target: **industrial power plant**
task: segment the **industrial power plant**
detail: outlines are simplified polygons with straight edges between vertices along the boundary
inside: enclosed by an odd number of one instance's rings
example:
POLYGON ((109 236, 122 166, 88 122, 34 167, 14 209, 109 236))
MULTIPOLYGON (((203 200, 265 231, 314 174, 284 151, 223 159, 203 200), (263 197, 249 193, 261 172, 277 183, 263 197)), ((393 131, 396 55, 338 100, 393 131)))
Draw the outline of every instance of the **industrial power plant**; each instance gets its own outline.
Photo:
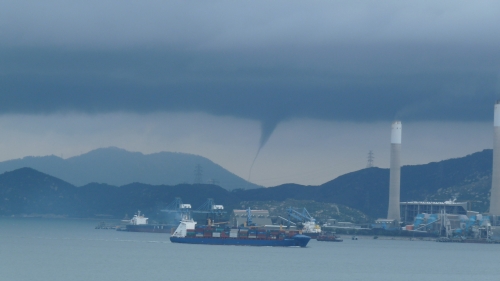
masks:
POLYGON ((287 209, 288 219, 276 214, 271 216, 268 210, 251 209, 233 210, 231 215, 227 216, 222 205, 216 205, 210 197, 203 205, 196 210, 192 210, 190 204, 184 204, 179 197, 162 210, 170 220, 163 225, 147 225, 147 219, 138 213, 135 220, 126 220, 132 222, 124 229, 131 231, 165 232, 172 227, 195 214, 202 220, 207 220, 208 225, 230 225, 234 227, 258 226, 269 231, 276 231, 286 225, 288 229, 294 229, 313 238, 319 236, 325 231, 335 233, 357 233, 369 235, 375 235, 421 237, 432 237, 441 242, 496 243, 500 243, 500 100, 494 104, 494 136, 491 191, 489 213, 480 213, 471 209, 468 202, 458 202, 452 199, 442 202, 414 201, 401 202, 400 192, 401 178, 402 122, 399 120, 392 122, 390 140, 390 167, 387 217, 378 219, 372 224, 366 222, 356 225, 350 222, 338 222, 334 219, 329 219, 321 225, 316 225, 316 219, 311 216, 304 207, 302 213, 296 211, 291 208, 287 209), (137 223, 138 219, 142 219, 145 223, 137 223))
POLYGON ((490 214, 494 216, 500 216, 500 101, 496 101, 494 108, 494 131, 493 154, 492 181, 491 193, 490 200, 490 214))
POLYGON ((492 180, 489 213, 481 214, 472 210, 468 210, 467 202, 456 202, 452 200, 441 202, 400 202, 401 151, 402 125, 400 121, 392 122, 391 131, 390 172, 388 211, 387 218, 378 219, 371 227, 380 228, 389 231, 404 231, 409 233, 422 235, 431 234, 439 237, 438 241, 445 242, 462 242, 493 243, 500 242, 500 115, 500 100, 494 104, 494 135, 492 180))
POLYGON ((400 208, 399 204, 400 198, 400 173, 401 169, 400 160, 401 147, 402 133, 402 125, 400 121, 396 121, 392 123, 391 132, 391 141, 390 164, 390 176, 389 197, 389 201, 388 214, 387 219, 393 220, 400 221, 400 208))

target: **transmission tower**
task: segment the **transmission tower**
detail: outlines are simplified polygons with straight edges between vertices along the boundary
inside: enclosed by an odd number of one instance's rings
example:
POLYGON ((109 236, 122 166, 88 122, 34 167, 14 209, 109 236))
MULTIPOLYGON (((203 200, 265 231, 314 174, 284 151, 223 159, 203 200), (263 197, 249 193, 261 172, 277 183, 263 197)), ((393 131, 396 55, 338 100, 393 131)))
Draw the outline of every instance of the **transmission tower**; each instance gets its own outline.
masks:
POLYGON ((202 183, 202 179, 203 173, 202 168, 200 164, 197 164, 194 171, 194 183, 196 184, 200 184, 202 183))
POLYGON ((366 167, 369 168, 373 167, 374 159, 374 155, 371 149, 368 154, 367 165, 366 167))
POLYGON ((219 181, 215 179, 212 179, 208 180, 208 183, 214 185, 218 185, 219 183, 219 181))

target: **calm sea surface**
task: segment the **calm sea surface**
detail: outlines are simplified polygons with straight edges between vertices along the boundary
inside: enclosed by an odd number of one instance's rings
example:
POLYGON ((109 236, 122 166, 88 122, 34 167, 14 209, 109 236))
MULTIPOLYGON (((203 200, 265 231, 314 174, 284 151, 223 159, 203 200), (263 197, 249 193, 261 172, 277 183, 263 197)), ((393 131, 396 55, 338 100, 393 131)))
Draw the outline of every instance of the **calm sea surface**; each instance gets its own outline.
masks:
POLYGON ((460 280, 500 280, 500 245, 439 243, 424 241, 401 241, 362 239, 355 241, 346 238, 343 243, 335 243, 311 241, 307 248, 252 247, 238 246, 184 245, 170 243, 166 234, 132 233, 94 229, 98 221, 82 220, 0 218, 0 280, 65 280, 135 280, 236 280, 240 281, 251 280, 423 280, 455 281, 460 280))

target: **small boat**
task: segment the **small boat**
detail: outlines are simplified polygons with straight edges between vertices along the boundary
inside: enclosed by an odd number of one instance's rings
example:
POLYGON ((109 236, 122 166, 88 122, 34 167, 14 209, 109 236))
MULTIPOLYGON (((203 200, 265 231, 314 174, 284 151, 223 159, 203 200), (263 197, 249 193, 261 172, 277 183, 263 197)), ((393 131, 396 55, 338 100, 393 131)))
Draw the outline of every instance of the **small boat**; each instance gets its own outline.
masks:
POLYGON ((316 241, 320 241, 337 242, 343 242, 343 239, 336 235, 335 233, 331 232, 322 232, 316 239, 318 240, 316 241))

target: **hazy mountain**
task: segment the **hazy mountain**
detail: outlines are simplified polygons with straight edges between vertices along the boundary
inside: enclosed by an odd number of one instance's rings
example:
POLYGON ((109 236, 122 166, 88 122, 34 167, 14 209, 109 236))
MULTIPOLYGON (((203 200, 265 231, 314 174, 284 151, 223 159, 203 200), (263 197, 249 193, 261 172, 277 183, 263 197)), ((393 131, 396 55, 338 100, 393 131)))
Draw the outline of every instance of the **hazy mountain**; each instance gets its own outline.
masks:
POLYGON ((213 183, 229 190, 240 188, 247 189, 257 188, 261 186, 250 183, 226 170, 208 159, 200 156, 182 153, 163 152, 145 155, 138 152, 130 152, 114 147, 97 149, 81 155, 65 159, 56 156, 32 157, 26 157, 19 159, 0 162, 0 173, 25 167, 29 167, 64 180, 74 185, 79 186, 94 182, 119 186, 136 182, 157 185, 163 184, 168 185, 174 185, 184 183, 193 183, 195 179, 195 167, 200 164, 202 175, 202 183, 213 183))

